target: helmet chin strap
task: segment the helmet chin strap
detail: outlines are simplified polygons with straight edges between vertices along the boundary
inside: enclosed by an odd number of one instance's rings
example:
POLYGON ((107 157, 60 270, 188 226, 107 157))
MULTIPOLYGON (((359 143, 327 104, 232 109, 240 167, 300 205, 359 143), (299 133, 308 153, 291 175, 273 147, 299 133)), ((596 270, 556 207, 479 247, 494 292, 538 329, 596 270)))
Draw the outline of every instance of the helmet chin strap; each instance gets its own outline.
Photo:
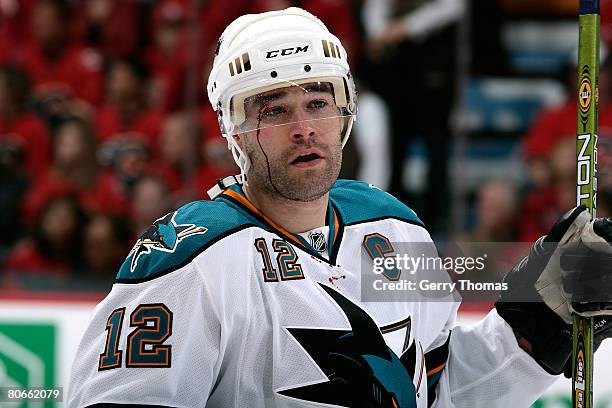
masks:
POLYGON ((241 184, 247 184, 247 179, 246 174, 247 174, 251 164, 248 155, 245 154, 235 140, 233 136, 224 134, 224 136, 228 142, 228 149, 231 151, 233 159, 240 169, 240 180, 241 184))

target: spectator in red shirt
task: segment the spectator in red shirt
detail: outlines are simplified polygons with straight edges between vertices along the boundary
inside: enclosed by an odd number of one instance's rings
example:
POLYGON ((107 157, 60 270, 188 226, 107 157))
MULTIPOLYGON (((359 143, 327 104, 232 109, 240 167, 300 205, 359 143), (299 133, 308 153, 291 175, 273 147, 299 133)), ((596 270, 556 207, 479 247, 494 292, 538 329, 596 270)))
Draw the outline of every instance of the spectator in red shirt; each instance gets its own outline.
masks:
MULTIPOLYGON (((161 136, 161 162, 156 169, 174 193, 174 204, 178 205, 196 199, 208 198, 204 192, 213 186, 217 179, 232 174, 224 172, 227 166, 221 168, 213 166, 206 160, 207 144, 201 144, 202 130, 196 118, 191 116, 187 113, 181 112, 169 116, 165 122, 161 136)), ((233 163, 232 157, 224 156, 227 161, 233 163)), ((225 140, 219 137, 219 142, 226 146, 225 140)))
POLYGON ((184 79, 187 73, 186 36, 185 24, 186 14, 186 4, 181 0, 166 0, 156 4, 153 13, 153 25, 154 29, 152 45, 146 50, 146 62, 151 68, 153 76, 153 96, 155 105, 166 111, 175 110, 184 102, 184 79))
POLYGON ((29 22, 31 13, 35 0, 3 0, 0 4, 0 64, 9 64, 14 63, 23 44, 28 41, 30 37, 29 22))
POLYGON ((72 271, 80 269, 82 264, 80 246, 84 221, 84 215, 75 198, 68 194, 59 194, 48 200, 37 215, 35 225, 32 235, 20 241, 8 255, 5 267, 9 272, 40 274, 68 275, 72 271))
POLYGON ((522 207, 519 238, 520 242, 532 242, 545 233, 556 220, 555 211, 558 215, 566 208, 570 208, 575 205, 576 195, 576 143, 575 138, 565 138, 557 140, 553 147, 548 159, 551 167, 550 181, 544 185, 535 187, 524 199, 522 207))
POLYGON ((53 99, 57 98, 64 99, 76 98, 91 104, 97 104, 101 101, 102 93, 102 63, 101 56, 94 50, 72 41, 70 36, 71 10, 69 3, 64 0, 41 0, 36 3, 33 11, 31 25, 34 39, 25 47, 20 62, 29 74, 35 86, 35 92, 41 100, 53 99))
POLYGON ((196 0, 188 3, 195 5, 199 23, 201 38, 201 50, 208 55, 213 55, 218 40, 225 27, 236 18, 242 15, 254 11, 253 0, 226 0, 222 1, 214 0, 196 0))
MULTIPOLYGON (((523 156, 527 163, 531 181, 537 186, 546 185, 551 179, 551 165, 548 160, 556 144, 563 139, 576 139, 576 125, 577 107, 573 95, 561 106, 543 110, 536 119, 523 140, 523 156)), ((602 133, 612 133, 612 110, 602 103, 599 118, 599 127, 602 133)), ((599 98, 602 102, 607 99, 599 98)))
POLYGON ((130 243, 132 236, 127 220, 121 217, 102 215, 95 215, 87 224, 84 231, 83 252, 85 264, 85 270, 87 277, 106 281, 108 282, 112 280, 130 250, 130 243))
POLYGON ((141 142, 145 143, 150 152, 155 156, 158 150, 158 138, 164 114, 158 110, 154 110, 149 107, 148 90, 149 70, 139 59, 130 57, 112 60, 106 74, 106 103, 98 109, 95 120, 99 143, 105 143, 111 141, 127 141, 137 139, 141 142))
POLYGON ((186 194, 186 199, 192 197, 184 190, 188 188, 186 184, 187 180, 196 172, 200 162, 199 156, 200 138, 200 130, 195 121, 186 113, 182 112, 168 115, 162 127, 162 131, 160 137, 160 149, 161 159, 158 165, 151 165, 151 169, 161 175, 174 193, 186 194))
POLYGON ((110 171, 105 171, 99 166, 96 156, 96 145, 92 131, 88 123, 82 119, 74 118, 63 123, 58 129, 56 133, 54 148, 54 158, 52 166, 48 172, 36 182, 26 196, 24 214, 29 218, 38 211, 48 199, 59 191, 72 191, 82 207, 89 213, 98 212, 116 214, 125 214, 128 209, 128 203, 120 183, 110 171))
POLYGON ((8 144, 0 144, 0 264, 2 263, 2 259, 5 255, 5 250, 15 242, 23 233, 23 227, 20 215, 21 203, 29 184, 29 178, 26 176, 21 168, 20 151, 14 149, 12 145, 8 144))
POLYGON ((169 191, 168 187, 162 178, 151 174, 141 177, 136 183, 133 190, 132 207, 132 222, 137 236, 142 235, 151 225, 154 221, 169 212, 172 207, 171 201, 169 198, 169 191))
POLYGON ((103 55, 113 57, 127 56, 136 53, 140 38, 144 11, 143 2, 136 0, 85 0, 77 2, 75 16, 76 32, 81 41, 96 49, 103 55))
POLYGON ((475 227, 472 231, 466 238, 471 241, 480 242, 512 242, 516 240, 518 231, 516 226, 519 212, 520 197, 515 184, 508 180, 496 179, 492 179, 480 186, 477 193, 476 202, 476 222, 475 227))
POLYGON ((105 159, 112 167, 114 176, 119 180, 126 195, 131 199, 134 187, 138 180, 149 172, 150 168, 150 155, 146 144, 139 138, 130 138, 123 140, 117 140, 109 142, 105 145, 103 152, 105 159))
POLYGON ((5 67, 0 69, 0 144, 6 148, 9 144, 12 149, 20 153, 23 168, 30 177, 40 176, 48 168, 50 152, 50 136, 44 123, 37 116, 27 111, 27 104, 30 92, 30 85, 26 74, 21 70, 5 67))

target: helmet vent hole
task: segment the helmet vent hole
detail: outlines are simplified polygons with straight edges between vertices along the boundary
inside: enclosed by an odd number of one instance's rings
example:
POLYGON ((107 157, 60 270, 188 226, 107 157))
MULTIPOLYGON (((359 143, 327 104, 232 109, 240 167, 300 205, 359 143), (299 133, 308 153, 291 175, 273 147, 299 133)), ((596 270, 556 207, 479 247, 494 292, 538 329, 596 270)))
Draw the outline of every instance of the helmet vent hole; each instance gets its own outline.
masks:
POLYGON ((305 65, 304 69, 306 73, 307 72, 310 72, 311 70, 311 66, 309 65, 305 65))
POLYGON ((272 71, 270 74, 272 78, 276 78, 278 74, 277 73, 276 71, 272 71))

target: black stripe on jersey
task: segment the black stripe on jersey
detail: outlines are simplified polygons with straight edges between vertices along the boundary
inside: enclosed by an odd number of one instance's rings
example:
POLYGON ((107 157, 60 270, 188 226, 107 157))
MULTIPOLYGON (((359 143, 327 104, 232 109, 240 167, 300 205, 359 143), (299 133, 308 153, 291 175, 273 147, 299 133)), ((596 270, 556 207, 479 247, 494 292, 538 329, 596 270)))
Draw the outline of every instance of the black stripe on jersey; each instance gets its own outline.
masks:
POLYGON ((431 406, 435 402, 436 396, 436 391, 441 373, 446 367, 445 365, 447 361, 449 352, 449 345, 451 334, 450 332, 447 339, 444 344, 430 351, 425 354, 425 359, 428 369, 428 380, 427 384, 428 390, 428 406, 431 406))
POLYGON ((253 224, 243 224, 238 227, 227 231, 222 234, 220 234, 195 251, 186 259, 182 262, 169 268, 146 276, 146 277, 134 279, 115 279, 113 283, 130 284, 136 284, 150 281, 175 271, 187 265, 196 257, 208 248, 217 242, 233 234, 245 229, 252 227, 256 227, 260 228, 260 226, 253 224))
POLYGON ((411 321, 411 317, 409 315, 408 317, 400 321, 396 322, 380 327, 381 332, 384 334, 392 332, 403 328, 408 326, 408 331, 410 332, 411 321))
POLYGON ((332 244, 332 249, 329 262, 333 265, 336 265, 336 262, 339 251, 340 245, 341 247, 343 237, 345 224, 339 211, 332 205, 332 209, 335 213, 338 219, 338 229, 336 238, 332 244))
POLYGON ((345 224, 346 226, 350 226, 367 223, 372 222, 381 221, 387 219, 393 219, 405 222, 406 223, 418 226, 425 228, 424 224, 411 219, 409 219, 397 216, 381 216, 383 217, 378 217, 369 219, 361 220, 350 223, 345 224))
POLYGON ((131 404, 111 403, 100 403, 92 405, 87 406, 84 408, 103 408, 107 407, 120 408, 175 408, 172 406, 153 405, 143 404, 131 404))

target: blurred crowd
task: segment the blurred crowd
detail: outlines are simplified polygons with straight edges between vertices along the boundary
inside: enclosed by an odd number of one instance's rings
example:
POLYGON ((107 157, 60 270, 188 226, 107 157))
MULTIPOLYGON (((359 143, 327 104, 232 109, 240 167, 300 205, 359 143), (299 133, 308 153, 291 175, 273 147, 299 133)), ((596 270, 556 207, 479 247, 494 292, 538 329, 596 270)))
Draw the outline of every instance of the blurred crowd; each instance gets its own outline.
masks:
POLYGON ((0 203, 1 209, 0 260, 4 270, 23 273, 112 277, 135 239, 158 217, 187 201, 207 198, 206 191, 219 178, 236 172, 233 161, 219 132, 216 117, 205 99, 204 82, 220 32, 230 20, 252 9, 249 1, 193 2, 178 0, 158 2, 111 0, 66 1, 58 0, 21 0, 0 2, 0 203))
MULTIPOLYGON (((204 91, 218 37, 226 25, 241 14, 298 6, 313 12, 342 40, 356 75, 360 94, 360 113, 350 145, 346 148, 343 175, 371 182, 390 191, 418 211, 434 232, 445 233, 448 227, 449 185, 448 168, 452 133, 449 120, 457 95, 457 37, 460 22, 469 15, 477 19, 494 1, 451 0, 1 0, 0 9, 0 286, 20 285, 20 276, 55 276, 69 279, 88 278, 110 282, 135 239, 158 217, 188 201, 208 198, 206 192, 218 178, 238 173, 204 91), (418 196, 411 194, 403 179, 406 152, 415 134, 424 139, 428 156, 427 189, 418 196)), ((575 191, 575 100, 570 89, 565 105, 541 112, 520 144, 529 179, 523 184, 497 178, 484 183, 473 196, 475 216, 463 238, 484 241, 532 240, 542 234, 561 210, 573 206, 575 191)), ((499 38, 494 29, 474 43, 473 69, 503 75, 499 38)), ((603 107, 610 102, 609 63, 602 68, 599 97, 603 107)), ((529 2, 499 0, 499 8, 528 7, 529 2)), ((600 125, 612 127, 612 112, 601 109, 600 125)), ((569 2, 557 1, 554 7, 570 9, 569 2)), ((494 14, 480 27, 495 26, 494 14)), ((609 207, 604 197, 600 210, 606 215, 609 207)))

